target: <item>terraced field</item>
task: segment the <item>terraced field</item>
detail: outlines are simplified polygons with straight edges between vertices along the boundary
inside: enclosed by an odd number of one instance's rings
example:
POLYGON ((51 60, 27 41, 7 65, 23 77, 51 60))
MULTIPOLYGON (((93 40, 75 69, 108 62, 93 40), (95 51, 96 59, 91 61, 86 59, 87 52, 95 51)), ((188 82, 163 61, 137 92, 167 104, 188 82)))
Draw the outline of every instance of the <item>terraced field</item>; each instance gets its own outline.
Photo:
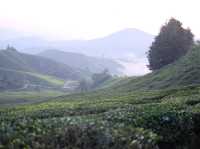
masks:
POLYGON ((1 108, 6 107, 11 107, 15 106, 20 105, 42 102, 47 101, 55 97, 62 96, 70 93, 65 92, 49 90, 43 90, 41 91, 8 91, 0 92, 0 106, 1 108))
POLYGON ((107 82, 97 90, 89 92, 72 94, 68 95, 61 93, 49 94, 44 92, 41 96, 30 94, 26 97, 24 92, 13 93, 18 100, 14 99, 11 94, 1 94, 0 103, 12 102, 16 102, 28 97, 31 102, 26 102, 26 104, 13 104, 10 106, 2 106, 0 110, 0 148, 13 149, 30 148, 39 149, 43 148, 52 149, 58 149, 62 148, 69 149, 199 149, 200 143, 200 77, 199 78, 200 71, 199 67, 200 63, 200 47, 194 49, 185 56, 173 64, 167 66, 159 70, 142 77, 137 78, 133 77, 116 79, 107 82))
POLYGON ((180 148, 182 147, 195 148, 198 143, 193 141, 199 137, 200 111, 200 87, 196 86, 188 87, 170 90, 137 92, 138 91, 132 92, 121 93, 103 90, 85 94, 68 95, 56 97, 55 99, 38 103, 33 103, 24 105, 20 105, 10 108, 1 108, 0 113, 0 140, 1 148, 82 148, 86 149, 105 148, 134 148, 138 149, 143 148, 147 149, 156 148, 180 148))

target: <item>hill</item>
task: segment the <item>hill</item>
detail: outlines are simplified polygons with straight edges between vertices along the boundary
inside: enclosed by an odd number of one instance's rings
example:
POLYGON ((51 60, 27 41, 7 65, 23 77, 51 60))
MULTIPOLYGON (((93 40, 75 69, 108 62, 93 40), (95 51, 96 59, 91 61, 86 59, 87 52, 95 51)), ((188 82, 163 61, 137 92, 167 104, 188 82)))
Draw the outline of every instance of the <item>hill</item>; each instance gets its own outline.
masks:
POLYGON ((132 56, 137 57, 145 57, 145 52, 148 51, 149 47, 151 44, 153 40, 154 36, 143 31, 136 29, 132 28, 128 28, 117 32, 102 38, 91 40, 89 40, 84 49, 89 49, 91 54, 94 55, 100 55, 98 56, 104 55, 105 57, 120 58, 132 56))
POLYGON ((1 84, 1 89, 18 88, 22 87, 29 82, 29 84, 33 84, 49 86, 55 85, 56 86, 60 86, 64 84, 64 80, 77 80, 81 79, 82 72, 79 70, 72 69, 72 68, 64 64, 56 62, 52 60, 38 56, 21 53, 20 53, 14 49, 8 49, 6 50, 0 50, 0 68, 1 74, 0 72, 1 84))
POLYGON ((119 64, 113 60, 104 58, 100 58, 88 56, 81 54, 69 52, 65 52, 57 50, 47 50, 40 53, 39 52, 39 56, 41 56, 60 62, 69 66, 73 68, 80 69, 94 73, 98 73, 104 71, 102 70, 108 69, 111 74, 121 74, 122 72, 123 66, 119 64))
POLYGON ((33 148, 37 145, 38 148, 66 148, 89 149, 98 149, 103 147, 105 149, 193 149, 199 149, 200 139, 199 127, 200 121, 200 75, 199 71, 200 57, 200 47, 196 47, 183 57, 173 64, 167 66, 157 71, 142 77, 136 78, 131 77, 111 80, 104 84, 106 88, 90 92, 66 95, 60 94, 56 97, 52 97, 27 101, 23 94, 17 93, 1 93, 1 96, 8 99, 8 101, 0 99, 0 104, 2 103, 0 122, 0 132, 2 132, 0 136, 0 143, 3 148, 8 148, 11 146, 15 148, 19 146, 33 148), (11 94, 21 96, 23 100, 14 100, 11 94), (14 107, 3 107, 12 102, 14 107))
POLYGON ((71 52, 75 52, 85 54, 91 56, 99 57, 103 56, 109 58, 120 58, 130 56, 141 57, 145 57, 145 53, 149 48, 150 45, 153 40, 154 36, 143 31, 136 29, 132 28, 128 28, 114 33, 110 35, 100 38, 89 40, 64 40, 50 41, 34 36, 36 37, 25 36, 14 38, 9 38, 11 39, 6 38, 5 40, 1 39, 1 46, 5 47, 9 44, 10 44, 23 52, 28 53, 34 54, 37 53, 44 51, 46 49, 61 49, 64 51, 71 52))
POLYGON ((17 32, 10 30, 0 30, 4 36, 0 40, 0 48, 5 48, 9 44, 17 48, 22 52, 32 54, 37 54, 49 49, 58 49, 66 52, 79 53, 89 56, 98 57, 101 59, 105 59, 106 58, 110 59, 119 60, 117 62, 124 67, 123 73, 127 75, 142 75, 147 73, 146 64, 147 66, 146 59, 146 54, 145 54, 148 50, 154 38, 154 36, 150 34, 140 30, 133 28, 128 28, 118 31, 106 36, 94 39, 88 40, 48 40, 47 38, 43 38, 36 35, 21 34, 17 32), (124 62, 124 58, 126 61, 128 57, 131 60, 128 64, 124 62), (134 72, 139 71, 139 74, 134 72), (139 66, 142 69, 138 69, 139 66))
POLYGON ((200 84, 200 47, 197 46, 187 53, 186 55, 175 62, 166 66, 163 68, 154 72, 153 72, 141 77, 133 77, 125 78, 120 80, 116 79, 116 83, 112 82, 113 83, 109 86, 108 84, 106 85, 110 87, 117 90, 130 90, 128 91, 137 90, 146 90, 159 89, 174 88, 178 87, 183 86, 193 85, 200 84))
POLYGON ((35 89, 39 89, 46 88, 53 89, 62 87, 64 84, 64 80, 52 76, 29 72, 17 71, 16 70, 0 68, 0 91, 5 90, 18 90, 35 89))

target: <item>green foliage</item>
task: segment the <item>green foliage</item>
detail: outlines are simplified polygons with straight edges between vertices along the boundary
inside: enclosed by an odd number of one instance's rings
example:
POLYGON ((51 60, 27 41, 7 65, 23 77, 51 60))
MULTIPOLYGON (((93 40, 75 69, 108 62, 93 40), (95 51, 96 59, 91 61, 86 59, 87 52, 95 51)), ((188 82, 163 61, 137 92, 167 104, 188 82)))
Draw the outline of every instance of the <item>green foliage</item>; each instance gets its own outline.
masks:
POLYGON ((193 35, 190 30, 191 29, 184 29, 181 22, 173 18, 171 18, 161 29, 159 35, 156 37, 154 42, 153 42, 149 52, 148 51, 149 67, 152 70, 156 70, 162 68, 162 67, 171 63, 175 61, 182 56, 186 54, 193 44, 193 35))
POLYGON ((7 108, 0 108, 0 144, 2 148, 61 148, 84 149, 130 149, 153 149, 157 148, 162 149, 167 147, 174 149, 195 149, 200 139, 199 131, 200 117, 199 108, 200 94, 200 87, 190 86, 189 87, 166 90, 154 91, 131 91, 117 92, 109 89, 71 95, 60 96, 34 103, 7 108), (195 104, 189 104, 195 102, 195 104))
POLYGON ((48 82, 51 84, 55 85, 56 87, 56 85, 59 86, 63 86, 65 82, 63 79, 61 79, 51 76, 39 74, 38 73, 26 72, 26 73, 39 78, 48 82))
MULTIPOLYGON (((142 77, 132 78, 132 77, 109 80, 102 89, 93 91, 67 95, 63 95, 50 98, 45 98, 41 97, 39 101, 29 102, 25 105, 19 105, 11 107, 2 106, 0 110, 0 148, 51 148, 92 149, 198 149, 200 144, 200 131, 199 127, 200 123, 200 78, 199 80, 200 73, 199 69, 200 61, 200 48, 197 46, 186 55, 173 64, 168 65, 161 69, 152 73, 142 77)), ((6 94, 1 94, 2 98, 6 98, 6 94)))
POLYGON ((48 100, 53 99, 58 96, 65 95, 68 93, 59 91, 52 90, 41 90, 40 92, 34 91, 8 91, 0 92, 0 106, 1 108, 6 107, 11 107, 13 106, 25 104, 38 103, 44 102, 48 100))
POLYGON ((6 90, 10 89, 17 90, 22 90, 31 88, 33 89, 37 87, 42 88, 58 88, 63 87, 65 81, 58 78, 52 76, 44 75, 36 73, 30 72, 16 71, 16 70, 0 68, 0 90, 6 90))
POLYGON ((107 81, 111 80, 112 78, 112 77, 109 73, 107 69, 105 69, 105 70, 99 73, 94 73, 91 77, 91 79, 83 79, 79 81, 79 85, 77 89, 78 91, 83 92, 89 91, 101 88, 102 86, 104 87, 107 81))

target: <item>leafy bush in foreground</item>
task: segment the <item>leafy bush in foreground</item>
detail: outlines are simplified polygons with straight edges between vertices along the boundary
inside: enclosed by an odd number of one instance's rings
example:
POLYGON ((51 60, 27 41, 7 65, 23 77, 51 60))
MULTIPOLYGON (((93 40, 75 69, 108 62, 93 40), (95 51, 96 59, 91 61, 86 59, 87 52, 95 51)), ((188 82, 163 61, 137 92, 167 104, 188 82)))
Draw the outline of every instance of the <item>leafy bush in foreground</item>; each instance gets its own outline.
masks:
POLYGON ((30 104, 22 106, 18 106, 11 108, 0 108, 0 148, 12 149, 13 148, 46 148, 53 149, 57 148, 78 149, 198 149, 200 142, 200 103, 200 87, 188 87, 182 89, 176 90, 144 92, 130 92, 122 94, 102 94, 100 97, 98 93, 79 94, 59 97, 54 100, 46 101, 40 103, 30 104))
POLYGON ((1 124, 0 148, 33 148, 37 149, 42 148, 47 148, 52 149, 56 148, 79 149, 117 149, 121 148, 126 149, 133 149, 131 148, 140 149, 152 149, 157 148, 155 143, 158 136, 150 131, 139 128, 126 127, 110 128, 103 127, 103 126, 99 127, 94 124, 76 125, 55 125, 59 123, 49 124, 45 124, 45 122, 29 120, 20 120, 13 123, 15 124, 10 123, 10 125, 1 124))

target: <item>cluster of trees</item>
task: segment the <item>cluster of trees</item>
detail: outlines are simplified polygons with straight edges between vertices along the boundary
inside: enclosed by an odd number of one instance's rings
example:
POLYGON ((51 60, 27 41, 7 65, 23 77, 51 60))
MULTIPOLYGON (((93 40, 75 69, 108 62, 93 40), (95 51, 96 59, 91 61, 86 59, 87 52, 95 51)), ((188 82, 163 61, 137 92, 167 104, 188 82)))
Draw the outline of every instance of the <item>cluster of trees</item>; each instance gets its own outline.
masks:
POLYGON ((100 85, 100 84, 108 80, 112 77, 109 73, 109 72, 106 68, 105 70, 99 73, 95 73, 92 75, 93 85, 91 86, 96 87, 100 85))
POLYGON ((94 89, 106 81, 112 78, 112 76, 110 75, 108 70, 106 69, 104 70, 103 71, 99 73, 95 73, 91 76, 91 80, 88 80, 84 79, 80 81, 80 83, 79 88, 78 86, 79 91, 84 92, 89 90, 94 89))
POLYGON ((148 53, 149 66, 148 64, 148 66, 150 70, 156 70, 161 68, 164 66, 174 62, 175 61, 184 55, 190 50, 194 43, 193 35, 190 29, 188 28, 186 29, 182 27, 182 23, 179 21, 173 18, 171 18, 166 24, 162 26, 159 34, 155 37, 155 41, 152 44, 148 53))

